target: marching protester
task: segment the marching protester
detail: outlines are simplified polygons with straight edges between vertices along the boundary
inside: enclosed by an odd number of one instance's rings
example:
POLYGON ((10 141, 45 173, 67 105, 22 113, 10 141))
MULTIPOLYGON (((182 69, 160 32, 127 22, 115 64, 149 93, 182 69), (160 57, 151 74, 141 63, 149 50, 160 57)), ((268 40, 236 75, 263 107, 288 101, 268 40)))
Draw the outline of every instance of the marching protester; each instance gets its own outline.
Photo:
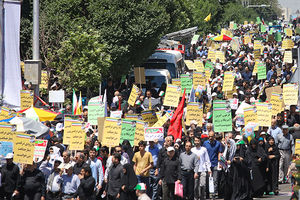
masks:
POLYGON ((184 45, 177 41, 172 41, 172 49, 159 48, 140 69, 132 68, 132 72, 118 80, 104 76, 99 88, 87 88, 78 100, 74 89, 72 99, 72 105, 67 105, 64 111, 54 112, 55 102, 48 107, 53 111, 44 110, 28 114, 31 108, 11 110, 3 117, 6 110, 1 103, 0 119, 7 120, 12 124, 0 124, 0 138, 14 145, 12 149, 0 141, 0 199, 51 200, 94 200, 98 199, 117 200, 172 200, 176 199, 195 200, 213 199, 238 200, 251 200, 255 198, 275 198, 286 189, 281 184, 292 184, 293 195, 299 198, 299 185, 297 181, 299 164, 300 126, 299 101, 298 97, 299 85, 297 78, 297 61, 292 50, 300 45, 300 29, 279 21, 273 21, 274 25, 268 25, 258 17, 256 24, 247 21, 243 24, 231 23, 217 32, 202 36, 194 33, 195 39, 184 45), (38 123, 38 133, 34 134, 25 126, 33 126, 38 123), (17 121, 17 131, 13 138, 8 134, 15 133, 12 119, 17 121), (23 122, 24 118, 35 118, 29 123, 23 122), (24 129, 30 138, 18 133, 24 129), (40 113, 47 113, 48 117, 39 117, 40 113), (91 97, 97 89, 97 95, 91 97), (9 131, 1 131, 8 127, 9 131))

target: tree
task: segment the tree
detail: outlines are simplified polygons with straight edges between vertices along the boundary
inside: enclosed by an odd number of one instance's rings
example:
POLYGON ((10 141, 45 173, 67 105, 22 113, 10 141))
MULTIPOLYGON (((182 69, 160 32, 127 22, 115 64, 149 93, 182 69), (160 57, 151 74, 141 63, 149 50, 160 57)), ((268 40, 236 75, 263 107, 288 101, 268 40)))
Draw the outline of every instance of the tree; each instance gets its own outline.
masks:
POLYGON ((100 33, 92 29, 87 31, 83 30, 83 28, 79 26, 75 31, 70 31, 67 38, 61 42, 60 47, 56 54, 50 56, 51 62, 49 66, 55 68, 60 78, 60 82, 69 94, 71 93, 73 87, 77 90, 84 91, 89 90, 93 92, 96 92, 102 78, 107 75, 111 63, 110 56, 107 52, 106 45, 99 43, 100 33))

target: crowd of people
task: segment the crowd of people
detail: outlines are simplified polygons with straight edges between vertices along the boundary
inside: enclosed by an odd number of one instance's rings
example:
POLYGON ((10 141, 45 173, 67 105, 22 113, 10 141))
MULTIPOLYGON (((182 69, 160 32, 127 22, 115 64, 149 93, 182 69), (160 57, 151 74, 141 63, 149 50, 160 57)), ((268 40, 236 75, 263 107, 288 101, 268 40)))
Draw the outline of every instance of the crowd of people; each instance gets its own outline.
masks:
MULTIPOLYGON (((248 139, 243 131, 245 124, 237 124, 236 108, 231 110, 233 132, 215 132, 213 123, 212 108, 213 100, 225 100, 229 98, 222 90, 225 71, 232 71, 235 77, 234 84, 236 88, 232 98, 251 105, 255 101, 265 102, 267 98, 266 89, 275 86, 280 86, 291 81, 295 63, 283 63, 283 51, 281 47, 282 43, 267 39, 268 33, 259 32, 259 25, 240 25, 231 33, 243 40, 244 35, 251 33, 252 37, 251 44, 240 43, 239 50, 233 50, 229 42, 224 42, 219 46, 224 53, 226 61, 222 63, 217 58, 211 76, 197 100, 203 107, 203 113, 202 125, 194 120, 189 124, 185 124, 182 130, 182 137, 178 138, 168 134, 170 119, 163 125, 165 136, 163 141, 140 141, 137 146, 132 147, 128 140, 124 140, 120 145, 111 148, 101 145, 96 126, 92 126, 87 130, 84 151, 68 151, 68 146, 63 144, 63 129, 58 121, 44 123, 53 129, 54 136, 50 138, 44 159, 40 162, 29 164, 19 164, 13 162, 13 152, 6 155, 6 164, 1 167, 0 199, 50 200, 69 199, 91 200, 96 199, 151 200, 196 199, 223 198, 227 200, 249 200, 253 198, 271 194, 276 195, 280 193, 279 184, 291 183, 290 174, 294 169, 290 165, 293 156, 295 160, 295 139, 300 139, 300 117, 296 105, 287 106, 285 110, 272 116, 272 122, 269 127, 261 126, 254 132, 254 138, 248 139), (255 64, 253 41, 260 38, 264 47, 258 60, 265 63, 267 75, 265 80, 257 80, 257 74, 253 72, 255 64), (180 184, 184 194, 180 195, 180 184)), ((144 110, 154 110, 159 111, 163 114, 176 110, 172 107, 163 106, 166 85, 162 85, 158 91, 149 86, 144 94, 141 90, 134 106, 128 106, 129 92, 122 87, 117 87, 110 79, 106 87, 107 95, 108 111, 123 110, 123 118, 127 114, 139 114, 144 110)), ((209 37, 205 37, 190 48, 187 57, 193 60, 200 60, 207 63, 209 37)), ((291 38, 298 47, 300 43, 299 33, 295 34, 291 38)), ((88 109, 84 107, 82 117, 84 121, 88 123, 88 109)), ((67 106, 65 114, 69 114, 71 106, 67 106)), ((185 68, 183 73, 192 73, 189 69, 185 68)), ((290 38, 283 33, 283 38, 290 38)), ((188 96, 185 101, 190 101, 188 96)), ((183 120, 185 120, 186 108, 183 120)))

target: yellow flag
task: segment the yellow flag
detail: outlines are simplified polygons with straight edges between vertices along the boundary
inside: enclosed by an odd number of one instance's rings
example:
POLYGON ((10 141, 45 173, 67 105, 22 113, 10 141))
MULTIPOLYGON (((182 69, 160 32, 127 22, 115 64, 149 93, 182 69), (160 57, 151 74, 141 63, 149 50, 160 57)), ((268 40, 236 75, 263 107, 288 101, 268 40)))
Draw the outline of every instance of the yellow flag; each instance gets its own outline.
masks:
POLYGON ((211 20, 211 13, 203 20, 207 22, 211 20))
POLYGON ((76 111, 76 115, 81 115, 82 113, 82 101, 81 92, 80 90, 80 95, 77 106, 76 111))

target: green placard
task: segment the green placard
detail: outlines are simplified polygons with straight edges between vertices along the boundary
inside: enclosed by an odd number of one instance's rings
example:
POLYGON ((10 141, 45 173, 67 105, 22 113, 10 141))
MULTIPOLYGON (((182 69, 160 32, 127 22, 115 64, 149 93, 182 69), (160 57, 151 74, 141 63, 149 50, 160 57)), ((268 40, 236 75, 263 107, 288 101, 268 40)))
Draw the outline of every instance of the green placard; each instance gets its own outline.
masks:
POLYGON ((233 30, 236 30, 238 28, 236 23, 234 23, 233 28, 233 30))
POLYGON ((258 78, 257 76, 258 80, 266 79, 266 67, 263 63, 259 63, 257 66, 257 70, 258 78))
POLYGON ((256 20, 256 24, 261 24, 262 23, 260 17, 257 17, 256 20))
POLYGON ((88 122, 92 125, 97 125, 98 123, 97 118, 100 117, 104 117, 104 104, 102 102, 98 101, 94 101, 90 100, 88 104, 88 122))
POLYGON ((122 121, 122 126, 120 139, 120 143, 121 143, 125 140, 128 140, 130 143, 132 147, 134 145, 134 141, 136 125, 136 121, 132 120, 124 119, 122 121))
POLYGON ((261 23, 260 29, 262 33, 265 33, 267 31, 265 26, 262 24, 261 23))
POLYGON ((205 63, 205 68, 210 68, 212 71, 214 68, 214 64, 212 62, 208 61, 205 63))
POLYGON ((213 103, 213 109, 218 108, 226 108, 227 104, 225 100, 214 100, 213 103))
POLYGON ((185 88, 186 90, 186 94, 190 93, 191 90, 193 86, 193 82, 192 78, 189 75, 183 74, 180 76, 181 84, 181 89, 183 94, 185 88))
POLYGON ((275 40, 278 42, 282 41, 282 38, 280 33, 278 32, 276 32, 275 36, 275 40))
POLYGON ((217 108, 213 110, 213 117, 214 131, 217 132, 231 132, 232 130, 232 121, 231 110, 226 108, 217 108))
POLYGON ((295 30, 296 35, 297 34, 300 34, 300 28, 298 26, 295 30))
POLYGON ((271 28, 269 32, 269 35, 272 35, 274 31, 274 28, 271 28))

